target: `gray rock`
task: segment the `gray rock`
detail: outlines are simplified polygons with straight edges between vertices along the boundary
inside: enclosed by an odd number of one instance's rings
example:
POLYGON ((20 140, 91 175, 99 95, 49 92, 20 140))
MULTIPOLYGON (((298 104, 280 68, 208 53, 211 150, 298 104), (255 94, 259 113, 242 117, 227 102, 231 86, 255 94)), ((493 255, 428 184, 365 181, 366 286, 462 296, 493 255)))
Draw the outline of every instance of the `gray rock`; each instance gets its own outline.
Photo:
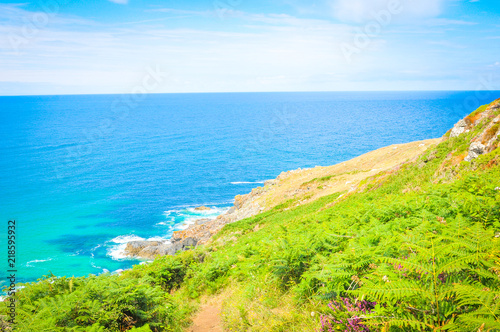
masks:
POLYGON ((134 256, 138 256, 140 252, 144 250, 145 248, 154 246, 158 246, 162 242, 152 241, 130 241, 132 242, 128 242, 126 246, 125 251, 128 255, 134 256))
POLYGON ((191 247, 195 247, 198 241, 193 238, 190 237, 183 240, 179 241, 176 242, 171 245, 164 248, 162 248, 162 254, 175 255, 176 252, 181 251, 185 251, 191 248, 191 247))
POLYGON ((450 136, 451 138, 456 137, 465 132, 470 123, 471 122, 465 119, 462 119, 454 126, 450 134, 450 136))
POLYGON ((469 162, 474 159, 475 159, 485 152, 485 148, 487 148, 482 144, 478 142, 474 142, 470 144, 468 156, 463 160, 468 161, 470 161, 469 162))
POLYGON ((133 241, 128 243, 125 250, 127 254, 131 256, 136 257, 151 259, 159 255, 175 255, 179 251, 184 251, 196 246, 198 242, 197 240, 191 237, 183 239, 172 239, 172 243, 168 242, 146 241, 133 241))
POLYGON ((138 257, 147 258, 153 258, 157 255, 159 254, 159 246, 152 245, 144 248, 137 254, 138 257))
POLYGON ((213 219, 207 218, 201 218, 203 219, 198 219, 194 221, 195 225, 201 225, 213 219))

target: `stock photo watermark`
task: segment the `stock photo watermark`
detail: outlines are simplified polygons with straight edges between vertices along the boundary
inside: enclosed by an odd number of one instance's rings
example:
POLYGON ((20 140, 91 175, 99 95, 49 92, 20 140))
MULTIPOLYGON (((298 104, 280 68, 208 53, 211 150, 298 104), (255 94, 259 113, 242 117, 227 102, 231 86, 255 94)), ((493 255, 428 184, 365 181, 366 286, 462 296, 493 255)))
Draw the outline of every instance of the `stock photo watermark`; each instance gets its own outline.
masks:
POLYGON ((468 114, 475 110, 479 104, 480 106, 484 100, 494 97, 493 92, 497 90, 494 72, 489 74, 480 76, 474 90, 474 94, 468 96, 460 103, 454 104, 453 109, 454 113, 460 116, 464 116, 464 114, 468 114))
POLYGON ((27 46, 31 42, 40 35, 41 32, 49 26, 51 21, 60 11, 62 6, 68 3, 68 0, 51 0, 47 1, 39 1, 35 3, 39 11, 31 13, 29 15, 22 18, 23 24, 18 31, 11 31, 8 38, 12 50, 19 53, 23 47, 27 46))
POLYGON ((400 15, 404 9, 403 3, 399 0, 390 0, 387 4, 386 8, 371 13, 371 20, 365 24, 363 28, 357 27, 354 30, 355 33, 351 42, 349 43, 341 43, 340 48, 344 57, 348 63, 352 63, 354 55, 360 54, 364 50, 369 47, 374 39, 382 33, 383 29, 392 23, 395 16, 400 15))
POLYGON ((9 220, 7 224, 7 266, 7 286, 6 293, 8 297, 7 299, 8 317, 7 321, 12 324, 16 323, 16 297, 15 299, 16 291, 16 276, 17 272, 16 263, 16 220, 9 220))

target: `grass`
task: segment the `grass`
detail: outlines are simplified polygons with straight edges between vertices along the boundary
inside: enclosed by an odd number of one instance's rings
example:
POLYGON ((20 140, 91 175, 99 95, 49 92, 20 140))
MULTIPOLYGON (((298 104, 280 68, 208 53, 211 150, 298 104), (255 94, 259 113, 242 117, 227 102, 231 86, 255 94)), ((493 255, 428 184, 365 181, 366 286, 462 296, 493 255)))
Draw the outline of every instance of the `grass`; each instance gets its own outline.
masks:
POLYGON ((492 139, 496 134, 498 131, 500 127, 500 124, 497 123, 489 128, 485 133, 483 140, 485 143, 492 139))
POLYGON ((308 181, 301 184, 301 188, 302 187, 315 183, 322 183, 330 181, 333 178, 339 177, 343 175, 352 175, 357 174, 363 172, 368 172, 368 170, 361 171, 359 170, 353 170, 355 171, 346 172, 338 174, 334 174, 322 177, 312 179, 308 181))

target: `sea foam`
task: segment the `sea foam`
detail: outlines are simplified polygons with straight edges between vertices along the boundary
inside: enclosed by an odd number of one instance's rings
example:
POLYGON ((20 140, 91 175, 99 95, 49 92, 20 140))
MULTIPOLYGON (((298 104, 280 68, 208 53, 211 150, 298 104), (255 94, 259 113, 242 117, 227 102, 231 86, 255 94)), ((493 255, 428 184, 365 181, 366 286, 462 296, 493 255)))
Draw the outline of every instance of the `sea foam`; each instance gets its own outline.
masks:
POLYGON ((53 259, 51 258, 46 259, 34 260, 29 261, 26 263, 26 267, 35 267, 31 264, 37 263, 40 263, 50 261, 53 259))

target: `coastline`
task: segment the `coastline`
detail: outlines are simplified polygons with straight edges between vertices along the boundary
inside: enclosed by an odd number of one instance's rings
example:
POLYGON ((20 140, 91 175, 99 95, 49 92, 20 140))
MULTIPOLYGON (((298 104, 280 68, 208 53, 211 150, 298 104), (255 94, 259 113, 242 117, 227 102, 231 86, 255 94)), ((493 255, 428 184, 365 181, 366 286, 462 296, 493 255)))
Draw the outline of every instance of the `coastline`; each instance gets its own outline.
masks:
MULTIPOLYGON (((487 318, 492 329, 499 322, 483 315, 496 301, 481 298, 500 291, 493 265, 499 263, 497 203, 499 197, 498 176, 500 132, 500 99, 488 107, 482 107, 459 122, 441 138, 389 146, 333 166, 302 169, 285 172, 245 195, 236 195, 232 209, 212 220, 201 220, 185 230, 176 232, 163 253, 158 253, 160 243, 148 243, 140 249, 156 255, 169 255, 126 271, 100 276, 61 278, 51 276, 20 292, 19 321, 29 321, 25 328, 47 326, 50 331, 59 325, 101 329, 109 327, 110 313, 116 313, 113 329, 136 329, 152 331, 157 329, 205 331, 209 323, 226 330, 241 330, 251 326, 254 330, 265 331, 288 326, 304 331, 341 324, 339 328, 354 326, 367 330, 369 322, 364 314, 382 315, 386 326, 407 327, 407 321, 419 328, 423 320, 440 319, 439 326, 449 326, 451 320, 457 319, 459 329, 470 331, 472 326, 460 317, 479 317, 474 328, 481 330, 487 318), (437 305, 437 298, 443 299, 441 304, 455 309, 444 314, 427 310, 437 305), (482 300, 470 308, 461 305, 478 293, 482 300), (254 216, 226 228, 213 238, 226 224, 249 215, 254 216), (429 288, 438 289, 438 296, 420 296, 429 288), (173 256, 178 251, 186 250, 199 243, 207 246, 173 256), (408 289, 409 283, 411 290, 393 299, 394 289, 408 289), (408 316, 408 306, 418 309, 408 316), (249 314, 243 317, 240 308, 245 308, 249 314), (456 292, 457 297, 446 297, 451 292, 456 292), (477 282, 477 275, 488 277, 477 282), (346 294, 331 293, 336 289, 346 294), (311 302, 304 308, 304 300, 311 302), (53 312, 55 318, 47 321, 53 312)), ((10 329, 17 323, 4 320, 2 327, 10 329)), ((195 209, 202 211, 212 210, 204 206, 195 209)))
POLYGON ((299 169, 283 172, 276 178, 262 182, 263 186, 252 189, 250 193, 235 196, 233 206, 213 219, 205 218, 197 219, 182 230, 174 231, 171 238, 163 241, 159 240, 130 241, 126 244, 123 254, 127 257, 142 259, 153 259, 157 256, 166 255, 174 255, 178 251, 183 251, 210 242, 213 236, 219 232, 225 225, 265 212, 285 202, 291 206, 298 206, 315 200, 321 197, 335 193, 342 193, 339 198, 357 190, 364 179, 371 176, 397 168, 402 164, 413 160, 429 148, 440 142, 443 138, 437 138, 401 144, 396 144, 377 149, 347 161, 331 166, 317 166, 313 168, 299 169))

